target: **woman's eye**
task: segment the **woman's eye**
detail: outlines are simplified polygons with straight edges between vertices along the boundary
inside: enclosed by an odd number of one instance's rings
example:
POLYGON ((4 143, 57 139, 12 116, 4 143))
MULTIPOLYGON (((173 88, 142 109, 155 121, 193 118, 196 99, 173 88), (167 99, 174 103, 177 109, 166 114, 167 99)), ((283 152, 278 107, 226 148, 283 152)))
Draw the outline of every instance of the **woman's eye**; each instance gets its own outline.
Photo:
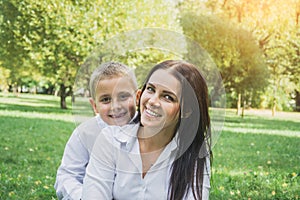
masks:
POLYGON ((102 103, 107 104, 111 102, 111 98, 109 97, 103 97, 105 98, 101 98, 99 101, 102 103))
POLYGON ((145 89, 150 92, 155 92, 154 88, 150 86, 149 86, 145 89))
POLYGON ((172 101, 173 103, 174 99, 173 97, 169 95, 166 95, 163 97, 169 101, 172 101))

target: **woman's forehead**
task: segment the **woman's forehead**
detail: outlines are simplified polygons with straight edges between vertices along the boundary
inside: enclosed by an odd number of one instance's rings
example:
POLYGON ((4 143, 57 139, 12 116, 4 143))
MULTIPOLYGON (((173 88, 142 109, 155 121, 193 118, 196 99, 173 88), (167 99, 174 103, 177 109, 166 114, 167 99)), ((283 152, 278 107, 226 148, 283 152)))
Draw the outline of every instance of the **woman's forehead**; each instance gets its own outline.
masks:
POLYGON ((157 87, 161 87, 162 89, 170 91, 179 96, 181 92, 181 84, 179 81, 169 70, 159 69, 152 74, 147 82, 157 87))

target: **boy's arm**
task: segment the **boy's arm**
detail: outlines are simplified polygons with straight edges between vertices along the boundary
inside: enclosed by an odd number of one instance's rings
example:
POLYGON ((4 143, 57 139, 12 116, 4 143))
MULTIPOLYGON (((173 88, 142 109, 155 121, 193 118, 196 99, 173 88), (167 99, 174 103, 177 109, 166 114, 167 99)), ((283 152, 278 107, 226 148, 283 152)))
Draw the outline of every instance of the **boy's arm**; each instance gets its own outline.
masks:
POLYGON ((113 131, 110 131, 111 126, 105 130, 108 130, 106 134, 102 132, 98 137, 96 141, 93 149, 90 156, 90 160, 86 170, 86 175, 84 179, 82 198, 84 200, 113 199, 113 186, 115 178, 116 162, 116 146, 113 145, 113 131))
POLYGON ((89 153, 86 147, 82 143, 79 138, 79 134, 78 129, 75 129, 67 143, 64 152, 60 167, 58 168, 57 173, 55 185, 54 185, 58 199, 62 199, 79 200, 82 194, 82 189, 83 179, 85 175, 86 171, 86 166, 89 160, 89 153))

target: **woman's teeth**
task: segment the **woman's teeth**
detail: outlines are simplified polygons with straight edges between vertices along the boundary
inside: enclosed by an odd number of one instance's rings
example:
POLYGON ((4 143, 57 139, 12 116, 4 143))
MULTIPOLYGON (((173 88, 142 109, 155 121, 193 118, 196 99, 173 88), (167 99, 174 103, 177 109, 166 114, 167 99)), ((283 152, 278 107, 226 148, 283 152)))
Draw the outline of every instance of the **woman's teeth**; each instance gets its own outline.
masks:
POLYGON ((148 109, 146 109, 146 112, 150 115, 155 117, 159 117, 160 115, 148 109))

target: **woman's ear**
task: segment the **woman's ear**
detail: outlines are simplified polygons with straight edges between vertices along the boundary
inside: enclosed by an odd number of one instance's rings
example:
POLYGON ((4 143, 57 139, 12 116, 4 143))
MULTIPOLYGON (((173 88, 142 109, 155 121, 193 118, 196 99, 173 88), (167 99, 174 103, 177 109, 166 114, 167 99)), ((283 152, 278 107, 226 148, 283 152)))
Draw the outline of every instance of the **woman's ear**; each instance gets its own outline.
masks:
POLYGON ((140 98, 142 93, 141 89, 138 89, 136 93, 136 106, 140 105, 139 104, 140 98))
POLYGON ((97 111, 97 107, 95 101, 91 98, 90 97, 89 101, 92 107, 95 114, 99 114, 98 109, 97 111))

